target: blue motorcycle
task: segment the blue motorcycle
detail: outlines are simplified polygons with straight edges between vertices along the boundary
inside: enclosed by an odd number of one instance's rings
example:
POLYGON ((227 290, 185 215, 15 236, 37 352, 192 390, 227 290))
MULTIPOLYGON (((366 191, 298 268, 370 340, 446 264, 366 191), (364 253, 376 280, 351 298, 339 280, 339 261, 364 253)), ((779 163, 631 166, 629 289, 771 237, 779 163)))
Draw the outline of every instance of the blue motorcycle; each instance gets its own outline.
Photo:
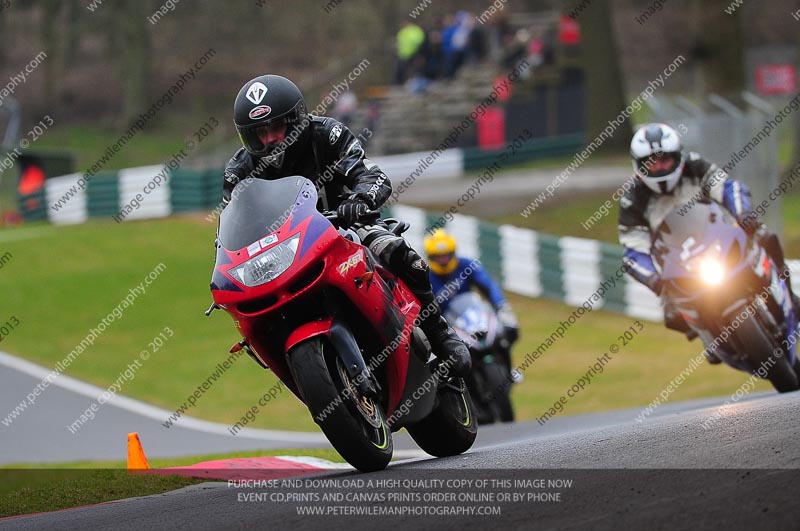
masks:
POLYGON ((701 339, 707 351, 733 368, 768 379, 779 393, 800 389, 800 366, 796 351, 798 321, 784 276, 762 246, 747 234, 729 212, 715 203, 697 203, 691 210, 680 212, 678 208, 670 212, 653 234, 652 258, 660 271, 664 286, 663 295, 669 299, 689 326, 701 339))

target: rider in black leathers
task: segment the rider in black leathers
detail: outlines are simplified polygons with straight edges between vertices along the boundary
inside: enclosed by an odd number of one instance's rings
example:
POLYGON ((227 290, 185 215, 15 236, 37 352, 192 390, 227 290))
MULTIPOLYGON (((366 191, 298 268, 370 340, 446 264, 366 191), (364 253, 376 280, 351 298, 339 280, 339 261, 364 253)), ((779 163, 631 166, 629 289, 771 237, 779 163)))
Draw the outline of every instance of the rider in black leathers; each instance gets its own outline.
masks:
POLYGON ((227 205, 238 183, 246 178, 274 179, 294 175, 302 175, 316 184, 319 194, 318 210, 336 210, 344 227, 353 226, 362 241, 400 277, 419 299, 423 310, 419 324, 430 341, 434 353, 439 359, 448 361, 451 375, 463 376, 469 372, 471 364, 469 350, 443 318, 432 293, 427 262, 402 238, 395 235, 379 220, 369 225, 357 222, 369 211, 379 209, 391 194, 391 185, 387 177, 374 162, 367 158, 360 142, 347 127, 332 118, 309 115, 301 91, 288 79, 275 75, 264 75, 251 80, 241 88, 234 105, 234 121, 244 147, 237 151, 225 168, 223 187, 223 203, 227 205))

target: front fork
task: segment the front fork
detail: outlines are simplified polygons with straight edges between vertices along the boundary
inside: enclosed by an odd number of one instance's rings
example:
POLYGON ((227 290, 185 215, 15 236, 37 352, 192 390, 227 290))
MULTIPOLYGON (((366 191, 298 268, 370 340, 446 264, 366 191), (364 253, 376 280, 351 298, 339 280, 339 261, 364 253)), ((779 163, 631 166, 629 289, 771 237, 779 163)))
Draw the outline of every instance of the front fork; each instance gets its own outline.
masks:
MULTIPOLYGON (((736 331, 740 326, 732 326, 743 319, 755 319, 771 339, 774 347, 781 344, 781 338, 785 337, 787 323, 782 313, 776 318, 775 311, 781 308, 773 296, 762 297, 763 290, 754 290, 751 296, 743 297, 724 308, 720 308, 714 311, 706 310, 701 312, 681 310, 684 315, 691 316, 689 320, 692 328, 698 332, 706 349, 717 341, 718 348, 713 352, 723 359, 730 357, 729 363, 742 370, 749 370, 749 354, 736 339, 736 331), (726 330, 730 330, 729 336, 718 342, 717 338, 721 338, 726 330)), ((767 284, 762 289, 770 289, 767 284)))
POLYGON ((300 326, 291 333, 286 341, 285 352, 289 352, 296 345, 301 342, 317 336, 326 336, 341 359, 346 370, 351 379, 357 385, 358 391, 365 396, 376 397, 381 388, 375 376, 365 362, 358 345, 349 328, 340 319, 333 317, 329 317, 319 321, 311 321, 300 326))
POLYGON ((380 386, 374 374, 366 364, 357 343, 350 330, 342 323, 338 319, 333 319, 329 333, 329 338, 334 347, 344 363, 346 369, 352 381, 356 383, 359 391, 362 395, 372 397, 377 397, 380 386))

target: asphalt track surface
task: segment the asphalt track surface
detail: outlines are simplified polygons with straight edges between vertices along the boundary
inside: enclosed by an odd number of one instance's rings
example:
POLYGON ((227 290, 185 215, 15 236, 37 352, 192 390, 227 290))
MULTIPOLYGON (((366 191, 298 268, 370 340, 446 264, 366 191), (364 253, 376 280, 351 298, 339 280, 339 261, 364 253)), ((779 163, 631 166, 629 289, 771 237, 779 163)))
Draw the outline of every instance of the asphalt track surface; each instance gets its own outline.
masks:
MULTIPOLYGON (((138 432, 148 457, 172 457, 251 450, 299 447, 330 447, 322 434, 310 433, 305 434, 268 430, 251 430, 233 437, 227 431, 228 426, 191 419, 188 423, 183 420, 167 429, 162 424, 173 413, 124 398, 102 405, 94 418, 73 434, 68 428, 101 394, 104 390, 61 375, 53 382, 68 386, 51 385, 7 427, 0 422, 0 464, 66 462, 85 460, 124 460, 126 455, 127 433, 138 432)), ((2 364, 3 359, 0 353, 0 402, 3 406, 2 418, 32 391, 42 378, 2 364)))
MULTIPOLYGON (((232 486, 222 482, 204 484, 171 493, 37 515, 0 520, 0 529, 321 529, 351 529, 354 525, 385 529, 523 528, 528 529, 799 529, 798 498, 800 475, 800 392, 781 395, 769 392, 749 396, 720 410, 726 397, 663 405, 642 422, 636 421, 639 409, 554 418, 542 426, 535 422, 481 428, 474 448, 464 455, 450 458, 419 457, 395 463, 383 472, 367 474, 337 470, 304 478, 305 484, 232 486), (324 494, 336 496, 371 493, 372 500, 322 501, 324 494), (402 483, 369 486, 352 481, 394 480, 402 483), (388 510, 403 514, 376 516, 350 513, 388 510), (485 481, 481 489, 477 483, 437 485, 433 481, 485 481), (391 500, 392 493, 421 497, 414 500, 391 500), (296 499, 279 501, 270 495, 297 495, 296 499), (313 482, 321 478, 335 480, 325 485, 313 482), (322 515, 299 514, 311 510, 323 511, 322 515), (490 515, 477 515, 475 511, 494 512, 490 515)), ((25 448, 12 450, 25 458, 99 451, 118 439, 117 459, 123 450, 120 428, 129 429, 137 414, 114 406, 85 428, 97 431, 83 442, 97 441, 95 446, 78 450, 64 426, 64 415, 79 410, 87 398, 64 388, 54 388, 14 424, 15 429, 1 429, 3 453, 21 442, 25 448), (27 423, 56 423, 53 431, 40 432, 38 443, 27 423)), ((166 430, 156 419, 139 419, 145 445, 154 454, 196 453, 221 444, 219 438, 242 440, 187 428, 166 430), (163 434, 157 437, 145 430, 159 428, 163 434)), ((0 372, 0 403, 28 388, 32 380, 5 367, 0 372)), ((247 440, 250 447, 291 446, 291 432, 277 432, 281 441, 247 440)), ((310 446, 307 433, 295 440, 296 446, 310 446)), ((398 447, 411 448, 411 441, 397 436, 398 447)))
MULTIPOLYGON (((322 434, 255 429, 245 429, 233 436, 227 430, 228 426, 186 417, 168 429, 162 424, 173 412, 119 396, 101 407, 95 418, 73 434, 67 427, 105 390, 62 375, 8 426, 0 424, 0 465, 28 463, 59 463, 86 460, 121 460, 125 458, 127 433, 138 432, 147 456, 164 458, 252 450, 265 450, 277 448, 331 448, 322 434)), ((573 417, 556 417, 542 426, 535 423, 523 423, 481 430, 479 444, 486 446, 537 437, 570 433, 576 426, 585 429, 632 421, 641 411, 637 409, 573 417)), ((45 368, 0 352, 0 404, 9 409, 19 403, 49 371, 45 368)), ((403 457, 424 455, 406 433, 395 435, 395 454, 403 457)), ((663 406, 663 411, 674 413, 719 401, 712 399, 663 406)), ((0 411, 4 419, 8 411, 0 411)))

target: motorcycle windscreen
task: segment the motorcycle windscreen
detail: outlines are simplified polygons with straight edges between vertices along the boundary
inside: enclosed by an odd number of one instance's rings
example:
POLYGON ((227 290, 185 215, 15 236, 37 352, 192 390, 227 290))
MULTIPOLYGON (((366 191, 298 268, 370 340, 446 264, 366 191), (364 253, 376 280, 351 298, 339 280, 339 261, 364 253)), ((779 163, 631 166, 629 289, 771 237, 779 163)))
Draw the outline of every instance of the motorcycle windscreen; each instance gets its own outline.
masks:
POLYGON ((450 324, 471 337, 465 339, 470 347, 481 349, 491 345, 494 340, 494 332, 496 328, 496 320, 493 308, 475 292, 466 292, 458 295, 452 299, 447 309, 446 318, 450 324))
POLYGON ((465 314, 472 309, 475 312, 491 312, 493 311, 477 293, 472 292, 460 293, 452 299, 449 303, 446 314, 448 321, 454 321, 460 316, 465 314))
POLYGON ((697 203, 689 208, 679 207, 671 211, 659 226, 654 235, 652 253, 656 261, 662 268, 670 254, 679 262, 698 251, 716 241, 724 241, 726 247, 739 236, 741 229, 735 228, 736 221, 726 210, 716 203, 697 203))
POLYGON ((317 195, 315 187, 308 179, 298 176, 293 176, 274 180, 268 180, 249 178, 240 181, 233 190, 231 200, 220 215, 219 240, 222 246, 231 251, 244 248, 263 237, 279 229, 297 208, 308 202, 313 206, 317 203, 317 195))
POLYGON ((722 226, 729 226, 735 223, 734 217, 716 203, 697 203, 687 208, 683 206, 676 208, 667 215, 655 231, 653 241, 674 249, 682 249, 686 244, 687 240, 699 243, 705 240, 714 229, 718 230, 722 226))
POLYGON ((720 211, 715 206, 710 204, 697 203, 686 210, 682 211, 676 208, 667 215, 659 226, 656 232, 656 239, 660 239, 663 243, 671 247, 675 247, 680 249, 685 239, 692 237, 698 242, 702 240, 707 230, 710 215, 715 211, 720 211))

